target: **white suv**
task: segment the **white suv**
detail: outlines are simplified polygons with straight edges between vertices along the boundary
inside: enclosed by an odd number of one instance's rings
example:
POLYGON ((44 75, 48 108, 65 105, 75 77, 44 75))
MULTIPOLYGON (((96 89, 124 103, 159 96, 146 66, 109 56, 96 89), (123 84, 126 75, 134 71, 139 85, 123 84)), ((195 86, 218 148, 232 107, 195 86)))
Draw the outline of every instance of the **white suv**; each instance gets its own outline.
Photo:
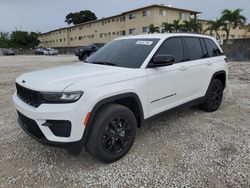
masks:
POLYGON ((128 152, 134 141, 136 134, 136 129, 142 126, 144 120, 162 112, 184 105, 201 105, 206 111, 211 112, 217 110, 220 106, 227 81, 228 65, 224 54, 214 38, 207 36, 192 34, 153 34, 146 35, 131 36, 117 39, 110 42, 91 56, 83 63, 64 66, 47 70, 28 73, 21 76, 16 80, 17 91, 13 97, 14 103, 18 113, 18 119, 21 126, 28 134, 40 142, 55 145, 65 145, 73 154, 78 154, 84 146, 94 156, 100 160, 107 163, 117 160, 128 152))

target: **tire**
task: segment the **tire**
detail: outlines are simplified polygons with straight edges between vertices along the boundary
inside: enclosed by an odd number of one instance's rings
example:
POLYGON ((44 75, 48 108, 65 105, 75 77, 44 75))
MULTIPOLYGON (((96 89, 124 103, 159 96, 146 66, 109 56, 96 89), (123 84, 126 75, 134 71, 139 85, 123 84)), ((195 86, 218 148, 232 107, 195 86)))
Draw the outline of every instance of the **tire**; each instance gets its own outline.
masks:
POLYGON ((202 109, 208 112, 213 112, 217 110, 220 106, 223 98, 223 92, 224 88, 222 83, 221 81, 217 79, 213 79, 211 82, 206 95, 206 100, 204 104, 202 105, 202 109))
POLYGON ((83 60, 86 60, 89 56, 90 55, 86 54, 83 56, 83 60))
POLYGON ((79 61, 83 61, 83 57, 82 56, 78 56, 79 61))
POLYGON ((127 154, 133 144, 136 135, 137 123, 136 119, 133 113, 127 108, 121 105, 115 104, 111 104, 103 107, 97 114, 94 123, 91 125, 92 127, 86 146, 87 151, 99 160, 105 163, 110 163, 118 160, 127 154))

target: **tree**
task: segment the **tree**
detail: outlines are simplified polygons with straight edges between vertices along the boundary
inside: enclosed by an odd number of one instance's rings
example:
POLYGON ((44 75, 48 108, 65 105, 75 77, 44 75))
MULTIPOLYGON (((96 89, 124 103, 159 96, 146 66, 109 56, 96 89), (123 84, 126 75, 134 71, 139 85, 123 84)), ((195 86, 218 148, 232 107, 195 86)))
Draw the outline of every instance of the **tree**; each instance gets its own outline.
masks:
POLYGON ((10 42, 9 46, 15 48, 23 48, 25 49, 34 48, 38 46, 40 42, 38 39, 39 34, 34 32, 30 32, 30 33, 26 31, 14 31, 13 33, 12 31, 10 38, 10 42))
POLYGON ((89 10, 82 10, 84 11, 69 13, 66 17, 65 22, 69 25, 73 23, 75 25, 83 23, 94 20, 98 19, 97 18, 95 14, 96 13, 94 13, 89 10))
POLYGON ((198 20, 194 18, 190 18, 190 19, 188 22, 186 19, 181 27, 181 30, 187 32, 200 33, 202 30, 202 25, 201 23, 197 21, 198 20))
POLYGON ((9 46, 10 41, 9 40, 8 35, 10 34, 2 32, 0 34, 0 48, 8 48, 9 46))
POLYGON ((222 15, 221 20, 226 22, 228 24, 227 29, 228 30, 226 40, 229 38, 230 31, 233 26, 234 30, 237 26, 240 26, 245 24, 247 19, 246 18, 245 16, 241 15, 242 9, 238 9, 234 10, 225 9, 222 13, 222 15))
POLYGON ((226 33, 228 32, 227 28, 227 24, 222 20, 220 19, 216 19, 216 21, 211 21, 213 20, 208 21, 207 26, 208 26, 204 31, 204 33, 209 32, 209 33, 212 37, 212 34, 214 31, 218 39, 220 39, 220 36, 218 32, 219 30, 223 30, 227 32, 226 33))
POLYGON ((174 20, 173 23, 173 31, 175 32, 179 32, 182 25, 180 24, 180 20, 174 20))
POLYGON ((162 24, 163 30, 162 31, 163 33, 166 32, 172 33, 173 31, 173 24, 165 22, 162 24))
POLYGON ((161 32, 159 31, 159 27, 155 26, 153 25, 155 24, 150 24, 149 27, 149 33, 157 33, 161 32))

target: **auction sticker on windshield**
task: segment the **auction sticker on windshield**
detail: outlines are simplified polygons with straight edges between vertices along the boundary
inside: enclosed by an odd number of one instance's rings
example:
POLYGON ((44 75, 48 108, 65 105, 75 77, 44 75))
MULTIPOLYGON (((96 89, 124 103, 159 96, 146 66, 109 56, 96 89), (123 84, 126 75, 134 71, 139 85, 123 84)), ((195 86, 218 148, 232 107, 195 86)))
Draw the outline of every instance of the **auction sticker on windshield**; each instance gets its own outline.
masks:
POLYGON ((152 45, 153 43, 153 41, 137 41, 136 44, 139 45, 152 45))

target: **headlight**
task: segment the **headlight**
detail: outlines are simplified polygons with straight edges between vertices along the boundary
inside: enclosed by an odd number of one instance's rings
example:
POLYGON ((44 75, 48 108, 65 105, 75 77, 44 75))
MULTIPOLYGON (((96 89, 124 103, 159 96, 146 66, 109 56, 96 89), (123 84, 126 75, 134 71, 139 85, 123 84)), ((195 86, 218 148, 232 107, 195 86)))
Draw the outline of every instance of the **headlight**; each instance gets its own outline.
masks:
POLYGON ((75 102, 79 100, 83 93, 82 91, 78 91, 76 92, 68 92, 52 93, 42 93, 42 96, 45 101, 45 102, 52 103, 71 103, 75 102))

